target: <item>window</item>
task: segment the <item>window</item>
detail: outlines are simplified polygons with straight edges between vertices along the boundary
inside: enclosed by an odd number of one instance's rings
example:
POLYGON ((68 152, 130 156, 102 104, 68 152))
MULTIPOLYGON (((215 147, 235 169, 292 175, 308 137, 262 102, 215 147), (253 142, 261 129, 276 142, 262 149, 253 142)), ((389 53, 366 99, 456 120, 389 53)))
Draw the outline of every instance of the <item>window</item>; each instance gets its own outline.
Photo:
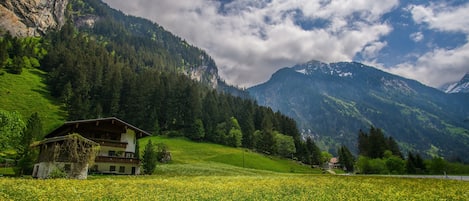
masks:
POLYGON ((125 167, 124 166, 120 166, 119 169, 119 173, 125 173, 125 167))
POLYGON ((108 154, 108 156, 116 156, 116 152, 114 151, 109 151, 108 154))
POLYGON ((70 172, 71 170, 71 164, 65 164, 64 167, 64 171, 66 172, 70 172))
POLYGON ((109 172, 110 171, 111 172, 115 172, 116 170, 116 166, 110 166, 109 172))
POLYGON ((133 158, 134 157, 134 153, 130 152, 126 152, 125 155, 126 158, 133 158))
POLYGON ((119 141, 119 140, 118 136, 112 135, 110 138, 110 139, 115 141, 119 141))

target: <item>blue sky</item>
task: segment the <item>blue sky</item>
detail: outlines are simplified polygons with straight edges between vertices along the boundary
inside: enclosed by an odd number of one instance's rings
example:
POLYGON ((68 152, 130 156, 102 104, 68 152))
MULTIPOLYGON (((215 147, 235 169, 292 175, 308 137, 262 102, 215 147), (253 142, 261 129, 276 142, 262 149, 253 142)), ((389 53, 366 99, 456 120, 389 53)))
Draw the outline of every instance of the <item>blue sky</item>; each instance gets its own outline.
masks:
POLYGON ((173 0, 104 0, 109 5, 126 13, 149 19, 161 25, 166 29, 207 51, 214 59, 219 69, 220 76, 230 84, 247 87, 267 81, 274 72, 280 68, 312 60, 317 60, 325 62, 356 61, 371 65, 386 71, 419 81, 430 86, 437 87, 450 82, 456 82, 469 71, 469 4, 468 0, 428 1, 416 0, 410 1, 388 0, 383 1, 367 0, 206 0, 177 1, 173 0))

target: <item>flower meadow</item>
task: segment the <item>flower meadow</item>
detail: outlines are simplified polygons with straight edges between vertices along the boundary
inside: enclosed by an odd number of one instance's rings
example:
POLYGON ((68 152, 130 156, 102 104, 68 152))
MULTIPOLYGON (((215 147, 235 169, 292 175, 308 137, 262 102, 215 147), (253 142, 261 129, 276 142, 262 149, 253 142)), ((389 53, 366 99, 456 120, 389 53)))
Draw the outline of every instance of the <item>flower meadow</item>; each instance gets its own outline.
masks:
POLYGON ((272 175, 224 176, 95 176, 85 180, 51 179, 46 180, 11 178, 0 178, 0 200, 469 200, 469 182, 453 180, 405 178, 370 176, 345 176, 323 175, 277 174, 272 175))

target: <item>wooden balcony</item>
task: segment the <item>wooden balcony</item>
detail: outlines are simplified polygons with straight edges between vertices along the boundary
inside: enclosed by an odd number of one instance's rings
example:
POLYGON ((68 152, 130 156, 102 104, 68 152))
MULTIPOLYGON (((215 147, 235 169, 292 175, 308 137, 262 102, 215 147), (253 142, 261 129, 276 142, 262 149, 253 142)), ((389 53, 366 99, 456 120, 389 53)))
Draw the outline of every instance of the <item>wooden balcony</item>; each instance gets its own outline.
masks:
POLYGON ((126 148, 128 143, 127 142, 113 141, 115 140, 102 139, 92 138, 91 140, 95 142, 100 144, 100 146, 116 147, 121 148, 126 148))
POLYGON ((136 158, 127 158, 123 157, 107 156, 98 156, 95 158, 95 162, 110 163, 120 163, 135 164, 139 164, 140 162, 140 160, 136 158))

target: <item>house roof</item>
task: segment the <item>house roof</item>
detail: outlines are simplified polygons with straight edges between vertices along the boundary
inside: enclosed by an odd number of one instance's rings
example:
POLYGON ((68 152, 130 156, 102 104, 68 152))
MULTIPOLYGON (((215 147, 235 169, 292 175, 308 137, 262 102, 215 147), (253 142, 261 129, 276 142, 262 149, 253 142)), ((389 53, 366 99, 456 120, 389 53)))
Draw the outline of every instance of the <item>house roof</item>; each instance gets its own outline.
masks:
POLYGON ((108 123, 133 130, 136 134, 140 134, 139 137, 150 136, 151 134, 128 123, 115 117, 108 117, 106 118, 90 119, 84 120, 68 121, 64 123, 64 124, 45 136, 45 138, 49 138, 59 136, 67 135, 71 131, 74 126, 77 127, 80 125, 94 125, 92 124, 98 125, 103 122, 104 123, 108 123))
POLYGON ((87 143, 88 144, 95 146, 99 145, 100 144, 93 141, 83 137, 81 135, 77 134, 69 134, 71 135, 60 136, 49 138, 47 138, 41 141, 36 142, 31 145, 32 147, 37 146, 44 144, 52 143, 53 142, 57 142, 61 141, 70 140, 74 138, 78 138, 79 140, 87 143))

